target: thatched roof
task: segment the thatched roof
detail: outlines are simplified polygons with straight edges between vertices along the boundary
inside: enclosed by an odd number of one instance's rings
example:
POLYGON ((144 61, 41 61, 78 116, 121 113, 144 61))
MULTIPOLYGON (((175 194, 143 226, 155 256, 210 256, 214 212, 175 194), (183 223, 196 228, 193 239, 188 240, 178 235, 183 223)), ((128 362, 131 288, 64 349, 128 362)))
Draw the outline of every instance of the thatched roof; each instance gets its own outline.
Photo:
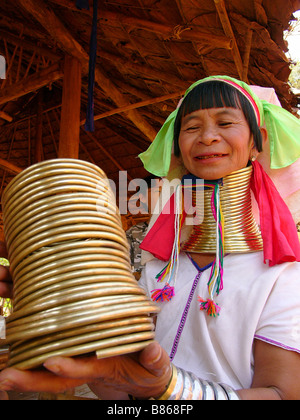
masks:
MULTIPOLYGON (((288 49, 283 39, 283 31, 288 29, 294 11, 300 8, 300 0, 99 0, 97 63, 95 93, 95 113, 98 117, 94 133, 87 133, 81 125, 79 158, 96 163, 106 172, 109 178, 117 179, 119 170, 127 170, 129 178, 144 177, 146 173, 136 155, 147 148, 167 116, 174 109, 183 91, 193 82, 208 75, 224 74, 243 79, 249 83, 274 87, 284 107, 290 110, 296 105, 296 98, 292 95, 288 83, 290 64, 284 53, 288 49), (128 111, 130 104, 136 108, 128 111)), ((89 47, 92 24, 93 4, 90 0, 90 10, 77 10, 75 0, 0 0, 0 54, 6 58, 7 64, 6 80, 0 80, 0 160, 0 180, 2 189, 18 170, 26 167, 38 160, 57 158, 61 128, 61 116, 64 64, 66 54, 76 57, 82 65, 81 121, 85 120, 87 102, 89 47)))

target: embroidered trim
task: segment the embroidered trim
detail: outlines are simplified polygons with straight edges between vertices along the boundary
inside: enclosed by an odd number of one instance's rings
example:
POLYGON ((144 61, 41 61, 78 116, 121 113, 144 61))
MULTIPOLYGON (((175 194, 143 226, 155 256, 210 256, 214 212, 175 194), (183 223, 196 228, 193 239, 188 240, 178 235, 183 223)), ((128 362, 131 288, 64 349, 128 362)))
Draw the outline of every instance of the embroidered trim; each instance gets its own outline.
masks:
POLYGON ((199 272, 196 277, 193 284, 187 303, 183 312, 183 314, 177 331, 170 355, 170 359, 172 362, 176 354, 181 337, 186 321, 190 307, 195 291, 202 274, 202 272, 199 272))
POLYGON ((300 353, 300 350, 292 347, 287 346, 282 343, 276 341, 259 335, 255 335, 254 338, 265 342, 276 346, 289 351, 294 351, 298 353, 300 353))

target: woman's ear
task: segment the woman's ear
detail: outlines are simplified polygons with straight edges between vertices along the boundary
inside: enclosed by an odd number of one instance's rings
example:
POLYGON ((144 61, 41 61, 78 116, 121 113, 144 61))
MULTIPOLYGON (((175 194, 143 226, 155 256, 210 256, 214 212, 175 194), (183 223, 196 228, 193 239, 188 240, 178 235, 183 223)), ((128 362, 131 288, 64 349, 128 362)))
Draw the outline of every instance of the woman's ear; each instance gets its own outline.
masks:
POLYGON ((264 150, 268 139, 268 133, 266 128, 265 127, 261 127, 260 129, 262 137, 262 150, 264 150))
MULTIPOLYGON (((258 151, 254 141, 253 136, 252 137, 252 146, 250 152, 250 160, 256 160, 256 159, 260 153, 258 151)), ((264 149, 268 139, 268 135, 267 131, 265 127, 262 127, 260 128, 262 140, 262 152, 264 149)))

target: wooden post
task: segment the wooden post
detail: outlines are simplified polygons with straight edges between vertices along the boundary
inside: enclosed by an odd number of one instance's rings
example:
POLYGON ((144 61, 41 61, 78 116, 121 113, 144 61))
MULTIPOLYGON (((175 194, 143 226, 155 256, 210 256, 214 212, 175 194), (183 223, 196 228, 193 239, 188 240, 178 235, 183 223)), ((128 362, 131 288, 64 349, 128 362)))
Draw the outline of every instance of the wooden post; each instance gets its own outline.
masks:
POLYGON ((43 143, 42 138, 43 132, 42 134, 43 128, 43 90, 40 90, 38 93, 37 111, 36 128, 35 147, 34 158, 34 162, 37 163, 41 162, 43 159, 43 143))
POLYGON ((65 60, 64 79, 62 104, 61 117, 60 136, 58 156, 60 158, 69 158, 78 159, 79 155, 80 131, 80 117, 81 95, 82 75, 81 77, 82 66, 79 60, 70 56, 66 56, 65 60))

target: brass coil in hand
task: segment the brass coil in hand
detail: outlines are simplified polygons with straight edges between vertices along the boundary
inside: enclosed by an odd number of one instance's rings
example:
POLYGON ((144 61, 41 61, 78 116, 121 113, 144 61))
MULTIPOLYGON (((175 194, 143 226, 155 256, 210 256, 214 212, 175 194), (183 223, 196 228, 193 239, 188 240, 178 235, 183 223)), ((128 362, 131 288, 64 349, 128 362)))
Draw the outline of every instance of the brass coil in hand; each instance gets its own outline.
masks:
POLYGON ((154 327, 151 315, 158 312, 157 306, 147 298, 131 273, 128 245, 114 197, 104 172, 93 164, 73 159, 58 159, 40 163, 25 170, 8 185, 2 197, 4 226, 14 286, 14 311, 7 323, 7 343, 11 347, 9 365, 22 369, 31 369, 43 364, 48 357, 57 355, 74 356, 94 352, 100 357, 108 357, 141 350, 154 339, 154 327))

